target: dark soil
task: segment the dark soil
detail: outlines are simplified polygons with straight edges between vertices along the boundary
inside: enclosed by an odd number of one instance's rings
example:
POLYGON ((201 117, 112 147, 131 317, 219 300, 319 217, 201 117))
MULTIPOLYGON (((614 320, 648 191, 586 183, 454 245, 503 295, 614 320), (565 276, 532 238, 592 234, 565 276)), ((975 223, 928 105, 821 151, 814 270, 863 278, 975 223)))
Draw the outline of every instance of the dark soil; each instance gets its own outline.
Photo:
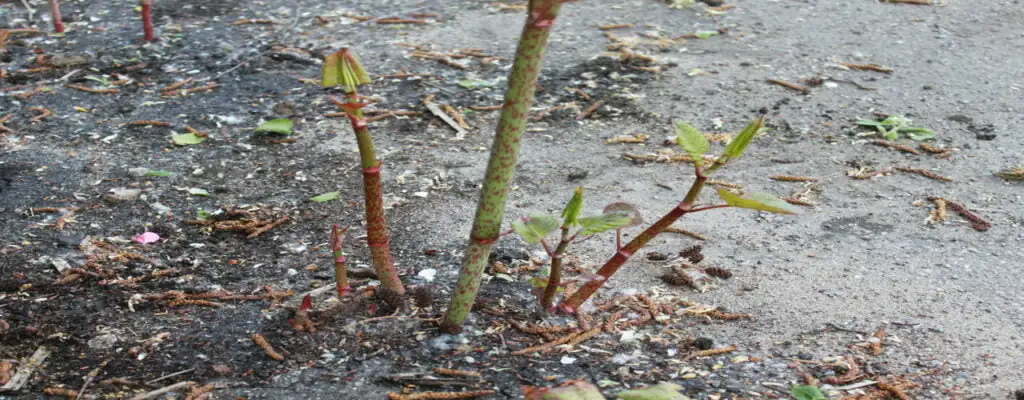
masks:
MULTIPOLYGON (((404 381, 385 378, 402 373, 427 373, 436 366, 482 371, 484 382, 469 387, 496 389, 496 397, 519 398, 525 386, 549 386, 576 379, 605 383, 607 393, 666 380, 680 383, 690 397, 784 396, 799 376, 792 351, 764 349, 679 361, 692 351, 729 345, 695 333, 730 324, 757 324, 681 314, 639 326, 640 345, 621 338, 622 333, 603 333, 567 353, 555 352, 539 356, 511 356, 506 353, 545 342, 545 338, 515 330, 509 321, 535 323, 534 298, 524 278, 509 283, 496 277, 486 286, 466 332, 458 336, 439 335, 434 319, 443 312, 463 241, 437 240, 419 212, 446 201, 476 197, 476 179, 434 173, 462 168, 464 162, 429 151, 443 147, 467 153, 489 145, 486 134, 450 142, 453 132, 421 106, 425 97, 460 109, 472 126, 489 126, 496 112, 467 108, 500 104, 506 70, 470 57, 471 74, 437 62, 409 57, 412 48, 383 43, 418 27, 353 23, 322 2, 298 1, 298 19, 290 3, 157 1, 158 42, 142 43, 133 3, 88 0, 62 5, 69 31, 65 36, 47 36, 49 28, 37 18, 28 23, 18 2, 2 3, 0 18, 11 28, 36 27, 44 34, 15 34, 3 48, 0 117, 9 115, 0 144, 0 360, 20 360, 44 346, 54 352, 14 398, 36 398, 46 387, 87 388, 85 398, 127 397, 184 380, 216 384, 216 397, 291 398, 381 396, 384 391, 401 391, 404 381), (325 98, 335 93, 307 80, 318 78, 320 60, 343 43, 373 49, 362 61, 377 75, 406 72, 428 76, 376 79, 363 94, 380 99, 377 109, 421 111, 421 115, 389 118, 372 126, 382 145, 393 251, 406 282, 435 291, 432 307, 413 308, 411 300, 400 308, 367 294, 369 279, 356 280, 356 295, 340 301, 328 292, 314 298, 316 333, 295 332, 289 324, 302 293, 333 284, 326 234, 330 223, 352 226, 347 250, 353 260, 367 260, 362 224, 361 184, 350 132, 343 121, 322 116, 338 110, 325 98), (200 211, 214 213, 245 209, 267 221, 287 216, 288 221, 256 237, 185 222, 200 219, 200 211), (281 117, 295 120, 295 141, 251 132, 261 121, 281 117), (168 135, 186 132, 186 125, 208 135, 200 145, 174 146, 168 135), (186 78, 195 79, 183 89, 218 83, 211 91, 163 94, 160 89, 186 78), (275 362, 249 340, 252 333, 262 334, 285 358, 275 362), (161 235, 157 244, 140 245, 129 239, 147 230, 161 235), (220 306, 174 302, 174 290, 220 306), (311 196, 340 190, 341 200, 315 204, 311 196), (116 93, 86 93, 68 85, 118 89, 116 93), (395 183, 402 171, 411 171, 416 188, 395 183), (242 18, 274 19, 274 25, 230 23, 242 18), (416 274, 427 269, 439 270, 437 282, 426 282, 416 274), (132 168, 170 171, 170 176, 137 175, 132 168), (456 83, 470 78, 489 85, 469 90, 456 83), (147 120, 166 122, 169 126, 129 126, 124 123, 147 120), (135 188, 139 194, 124 201, 110 193, 135 188), (33 106, 48 109, 54 114, 34 122, 33 106), (189 195, 189 188, 204 188, 210 196, 189 195), (245 300, 223 299, 227 295, 251 295, 245 300), (324 26, 313 21, 316 15, 327 16, 324 26), (423 200, 413 193, 426 190, 432 194, 423 200)), ((579 112, 598 100, 606 102, 589 117, 644 125, 659 117, 639 109, 630 96, 658 77, 644 60, 597 57, 571 65, 548 64, 538 87, 539 122, 554 130, 575 124, 579 112)), ((457 17, 457 8, 479 9, 484 3, 427 1, 411 6, 391 2, 363 8, 379 16, 432 12, 440 22, 457 17)), ((876 360, 867 363, 869 376, 894 377, 916 371, 945 372, 933 366, 902 366, 876 360)), ((514 244, 500 246, 494 258, 508 264, 529 263, 530 252, 514 244)), ((820 378, 836 375, 832 359, 807 368, 820 378)), ((510 43, 484 51, 508 58, 510 43)), ((636 306, 622 316, 628 320, 642 317, 636 306)), ((517 182, 532 188, 542 185, 519 175, 517 182)), ((681 310, 674 296, 657 297, 681 310)), ((551 317, 548 322, 570 324, 577 322, 551 317)), ((609 312, 593 314, 598 325, 609 312)), ((424 50, 452 52, 456 47, 424 50)), ((461 390, 451 386, 424 390, 461 390)))

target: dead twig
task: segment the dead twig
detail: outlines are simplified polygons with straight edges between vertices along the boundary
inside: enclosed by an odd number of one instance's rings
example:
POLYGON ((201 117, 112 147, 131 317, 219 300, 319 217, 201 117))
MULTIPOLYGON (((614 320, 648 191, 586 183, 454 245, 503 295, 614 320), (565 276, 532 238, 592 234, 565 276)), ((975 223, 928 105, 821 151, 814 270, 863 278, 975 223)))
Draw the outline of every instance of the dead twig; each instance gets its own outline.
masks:
POLYGON ((737 345, 731 345, 725 347, 714 349, 696 351, 690 354, 683 359, 685 360, 689 360, 694 358, 714 356, 723 354, 730 353, 737 350, 737 345))
POLYGON ((928 200, 933 201, 936 199, 941 199, 945 201, 948 207, 952 209, 966 219, 971 222, 972 228, 978 231, 986 231, 991 228, 992 224, 969 210, 961 204, 950 200, 939 197, 933 197, 928 197, 928 200))
POLYGON ((284 216, 276 220, 260 227, 256 229, 247 236, 247 239, 251 239, 255 238, 272 229, 288 221, 290 217, 284 216))
POLYGON ((916 5, 931 5, 933 4, 931 0, 882 0, 882 2, 893 3, 907 4, 916 5))
POLYGON ((29 110, 39 113, 39 114, 29 119, 33 122, 41 122, 43 118, 47 118, 55 114, 50 110, 44 107, 29 107, 29 110))
POLYGON ((286 358, 276 351, 263 335, 254 332, 251 336, 252 341, 269 357, 274 360, 278 361, 282 361, 286 358))
POLYGON ((875 64, 867 64, 845 63, 840 63, 838 64, 851 69, 859 70, 880 72, 885 73, 892 73, 893 69, 875 64))
POLYGON ((132 121, 123 123, 122 126, 148 126, 169 127, 173 125, 168 122, 163 121, 151 120, 139 120, 137 121, 132 121))
POLYGON ((801 92, 803 94, 810 94, 810 89, 806 87, 796 84, 782 80, 776 79, 768 79, 767 82, 773 84, 787 88, 792 90, 801 92))
POLYGON ((868 142, 875 145, 889 148, 894 149, 911 154, 920 155, 920 152, 913 148, 905 145, 903 145, 886 140, 882 139, 878 139, 868 142))
POLYGON ((482 377, 481 373, 478 371, 461 370, 436 367, 432 369, 433 372, 440 375, 454 376, 463 377, 482 377))
POLYGON ((36 349, 29 359, 21 363, 13 376, 0 388, 0 392, 6 392, 19 391, 25 386, 32 375, 43 363, 51 353, 49 349, 41 346, 36 349))
POLYGON ((883 350, 883 341, 886 335, 885 327, 879 327, 872 336, 868 347, 870 354, 877 356, 882 354, 883 350))
POLYGON ((904 167, 896 167, 895 169, 902 172, 915 173, 934 180, 938 180, 948 182, 954 181, 949 177, 943 176, 930 171, 924 169, 904 167))
POLYGON ((460 140, 464 138, 467 132, 459 123, 441 109, 442 108, 435 103, 431 102, 426 102, 425 105, 432 114, 440 119, 457 132, 456 133, 455 139, 460 140))
POLYGON ((392 392, 387 393, 387 398, 390 400, 451 400, 466 399, 492 395, 497 392, 493 390, 476 390, 478 391, 455 392, 423 392, 407 394, 404 394, 392 392))
POLYGON ((829 377, 823 379, 824 382, 833 385, 843 385, 854 381, 861 378, 862 376, 860 369, 853 357, 848 356, 845 358, 846 370, 842 375, 829 377))
POLYGON ((603 100, 598 100, 583 110, 577 115, 576 120, 581 120, 585 119, 589 117, 601 107, 606 102, 603 100))
POLYGON ((818 180, 817 178, 802 176, 779 175, 776 175, 769 177, 772 180, 778 181, 793 182, 817 182, 818 180))
POLYGON ((111 94, 120 93, 119 89, 114 88, 100 89, 96 89, 88 87, 83 85, 73 84, 66 84, 65 87, 85 92, 97 94, 111 94))
POLYGON ((375 21, 376 24, 384 25, 387 24, 411 24, 422 25, 430 23, 426 20, 416 19, 409 19, 403 18, 390 17, 386 18, 380 18, 375 21))
POLYGON ((631 28, 635 25, 631 23, 616 23, 613 24, 598 25, 597 28, 601 30, 613 30, 618 29, 631 28))

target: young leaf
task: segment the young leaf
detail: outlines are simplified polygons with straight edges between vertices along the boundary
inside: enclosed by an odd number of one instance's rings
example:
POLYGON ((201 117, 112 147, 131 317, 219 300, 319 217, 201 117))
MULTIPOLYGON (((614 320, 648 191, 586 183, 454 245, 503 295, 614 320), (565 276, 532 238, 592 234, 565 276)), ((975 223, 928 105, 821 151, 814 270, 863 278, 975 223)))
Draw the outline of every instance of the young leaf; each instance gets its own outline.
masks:
POLYGON ((724 188, 718 188, 719 197, 730 206, 757 210, 783 214, 796 214, 796 210, 788 203, 771 195, 760 193, 752 193, 749 198, 744 198, 731 192, 724 188))
POLYGON ((723 163, 740 157, 753 138, 763 126, 764 122, 764 117, 760 117, 746 126, 733 140, 731 140, 722 154, 722 157, 726 158, 723 163))
POLYGON ((582 186, 575 188, 574 194, 565 207, 562 213, 563 222, 564 226, 570 227, 578 224, 577 220, 582 209, 583 199, 583 189, 582 186))
POLYGON ((490 82, 478 79, 474 79, 470 78, 471 79, 464 79, 457 82, 458 85, 464 88, 472 90, 474 89, 492 86, 490 82))
POLYGON ((172 142, 177 145, 181 146, 199 144, 203 142, 206 139, 193 133, 187 133, 185 134, 176 134, 171 136, 172 142))
POLYGON ((675 121, 677 140, 678 145, 689 154, 697 166, 702 166, 704 160, 702 157, 709 147, 709 143, 706 137, 699 131, 688 123, 681 121, 675 121))
POLYGON ((289 119, 280 118, 278 119, 274 119, 263 123, 254 131, 259 132, 270 132, 279 134, 288 135, 292 133, 293 122, 289 119))
POLYGON ((340 191, 332 191, 315 196, 311 198, 312 201, 317 202, 325 202, 333 200, 340 198, 340 191))
POLYGON ((586 236, 629 225, 632 221, 630 217, 621 215, 611 214, 593 216, 589 217, 579 218, 578 222, 581 226, 580 235, 586 236))
POLYGON ((629 226, 638 226, 644 223, 642 215, 632 204, 624 202, 616 202, 608 205, 603 209, 602 214, 607 215, 616 215, 630 218, 629 226))
POLYGON ((190 195, 196 196, 207 197, 209 196, 209 192, 207 190, 199 188, 191 188, 187 189, 187 191, 190 195))
POLYGON ((196 215, 199 220, 211 220, 215 218, 214 214, 201 209, 196 208, 196 215))
POLYGON ((371 79, 353 52, 351 52, 348 48, 344 48, 339 51, 330 55, 325 58, 324 66, 322 72, 322 87, 328 87, 339 85, 344 86, 346 93, 354 93, 357 85, 366 84, 371 83, 371 79))
POLYGON ((623 400, 683 400, 690 399, 679 391, 685 388, 677 384, 667 382, 663 382, 655 385, 637 389, 624 391, 617 394, 617 398, 623 400))
POLYGON ((792 396, 798 400, 825 400, 827 399, 818 387, 806 385, 793 385, 790 390, 792 396))
POLYGON ((512 223, 512 228, 519 234, 529 243, 533 244, 537 243, 553 231, 559 228, 559 221, 554 217, 549 215, 538 213, 533 213, 526 221, 518 220, 512 223))

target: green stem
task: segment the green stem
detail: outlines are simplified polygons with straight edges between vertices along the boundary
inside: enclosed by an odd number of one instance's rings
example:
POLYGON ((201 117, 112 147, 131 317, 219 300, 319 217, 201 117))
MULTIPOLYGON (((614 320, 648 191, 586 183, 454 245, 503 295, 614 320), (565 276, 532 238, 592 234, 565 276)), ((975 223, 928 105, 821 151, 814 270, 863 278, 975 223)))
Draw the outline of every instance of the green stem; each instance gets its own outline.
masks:
POLYGON ((474 302, 492 246, 498 239, 508 197, 508 191, 517 161, 520 145, 520 139, 524 130, 529 109, 534 99, 536 82, 539 75, 550 32, 563 0, 530 0, 528 7, 528 16, 521 34, 515 60, 509 76, 504 106, 501 113, 492 147, 469 243, 452 299, 441 326, 442 331, 453 333, 461 330, 460 326, 468 315, 474 302))
POLYGON ((562 267, 562 259, 571 240, 568 226, 562 226, 561 240, 551 256, 551 266, 547 284, 541 300, 541 306, 543 310, 553 311, 554 308, 553 301, 558 289, 561 285, 562 267))
POLYGON ((573 313, 598 289, 629 260, 629 258, 680 218, 689 213, 694 212, 693 205, 696 201, 708 178, 698 170, 696 179, 682 202, 620 249, 596 273, 603 278, 588 281, 568 299, 561 303, 559 308, 566 312, 573 313))
POLYGON ((343 297, 349 295, 351 290, 347 275, 347 267, 346 258, 343 252, 343 236, 348 228, 343 229, 339 233, 338 224, 332 225, 330 245, 332 252, 332 256, 336 278, 336 285, 338 296, 343 297))
MULTIPOLYGON (((358 108, 346 111, 352 124, 360 154, 363 171, 364 192, 367 230, 367 240, 371 256, 371 264, 375 269, 382 286, 404 295, 405 289, 395 269, 389 246, 389 238, 384 208, 380 170, 381 162, 376 159, 375 150, 363 112, 358 108)), ((358 100, 358 96, 354 91, 346 95, 350 103, 354 103, 358 100)))

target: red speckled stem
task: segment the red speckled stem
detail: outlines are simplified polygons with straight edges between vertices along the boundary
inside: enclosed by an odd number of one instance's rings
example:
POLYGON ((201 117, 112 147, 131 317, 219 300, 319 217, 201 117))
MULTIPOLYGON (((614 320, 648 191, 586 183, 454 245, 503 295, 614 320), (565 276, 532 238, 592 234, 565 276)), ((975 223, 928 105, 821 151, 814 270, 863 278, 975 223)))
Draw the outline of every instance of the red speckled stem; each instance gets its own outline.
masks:
MULTIPOLYGON (((371 263, 375 269, 382 286, 401 294, 406 291, 394 267, 394 262, 390 251, 388 230, 383 201, 380 171, 381 162, 375 158, 375 150, 365 118, 361 109, 355 108, 347 111, 348 115, 355 133, 360 154, 363 171, 364 192, 368 243, 371 256, 371 263)), ((346 94, 350 103, 354 103, 359 99, 356 92, 346 94)))
POLYGON ((49 0, 49 4, 51 13, 51 17, 55 33, 63 33, 65 30, 64 26, 62 22, 62 17, 59 6, 59 0, 49 0))
POLYGON ((599 288, 628 261, 630 257, 683 216, 694 211, 693 206, 705 184, 707 177, 698 170, 696 179, 683 201, 661 218, 642 232, 613 255, 596 273, 605 279, 590 279, 568 299, 559 305, 559 309, 572 314, 599 288))
POLYGON ((154 41, 155 39, 153 29, 153 25, 151 12, 152 4, 152 0, 141 0, 141 14, 143 23, 144 33, 144 41, 154 41))
POLYGON ((452 333, 460 331, 462 323, 469 314, 480 286, 483 270, 487 264, 491 248, 499 236, 508 196, 509 187, 514 173, 520 147, 520 138, 525 129, 528 111, 534 99, 535 87, 540 71, 550 32, 563 0, 529 0, 528 15, 520 38, 515 60, 509 76, 505 99, 492 147, 469 243, 452 299, 441 326, 442 331, 452 333))
POLYGON ((336 288, 339 297, 344 297, 351 293, 351 289, 347 275, 347 265, 343 250, 344 234, 348 228, 339 231, 339 226, 336 224, 332 226, 330 244, 336 279, 336 288))

